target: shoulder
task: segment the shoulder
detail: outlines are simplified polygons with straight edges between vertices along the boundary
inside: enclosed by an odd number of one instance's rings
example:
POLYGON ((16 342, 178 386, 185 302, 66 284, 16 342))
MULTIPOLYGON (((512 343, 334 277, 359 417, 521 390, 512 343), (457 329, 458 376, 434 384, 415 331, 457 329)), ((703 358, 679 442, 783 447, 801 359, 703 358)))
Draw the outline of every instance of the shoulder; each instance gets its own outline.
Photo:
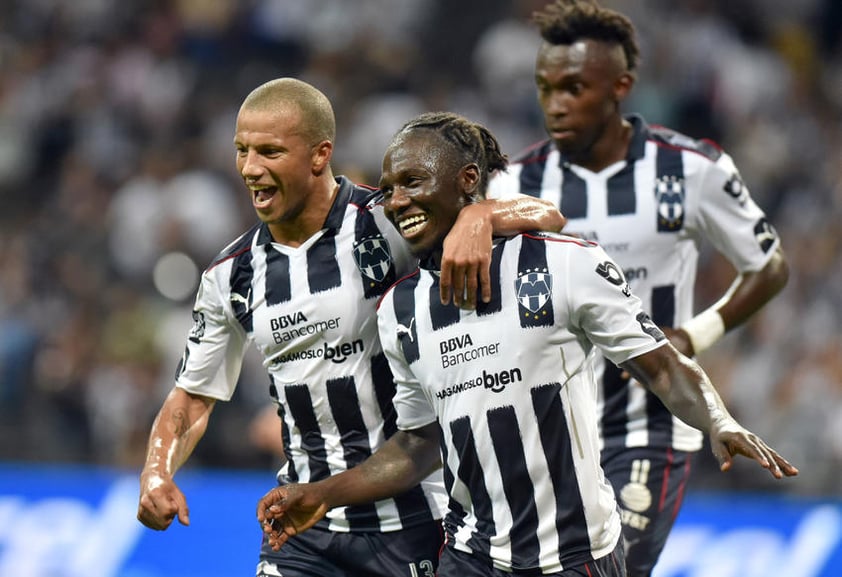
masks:
POLYGON ((715 142, 709 139, 699 139, 693 138, 668 127, 657 125, 650 125, 649 130, 648 139, 659 146, 697 154, 713 163, 717 163, 721 157, 725 154, 722 148, 715 142))
POLYGON ((387 288, 378 300, 377 305, 377 312, 381 313, 381 307, 384 303, 393 301, 397 295, 401 295, 407 292, 412 292, 417 284, 420 277, 420 268, 416 269, 400 278, 387 288))
POLYGON ((531 145, 525 149, 516 154, 510 164, 515 165, 540 165, 546 162, 548 157, 554 148, 552 141, 549 139, 545 139, 531 145))
POLYGON ((239 257, 250 252, 256 236, 265 235, 269 235, 268 231, 262 223, 257 223, 224 248, 221 252, 216 255, 207 268, 205 272, 209 272, 216 267, 239 257))

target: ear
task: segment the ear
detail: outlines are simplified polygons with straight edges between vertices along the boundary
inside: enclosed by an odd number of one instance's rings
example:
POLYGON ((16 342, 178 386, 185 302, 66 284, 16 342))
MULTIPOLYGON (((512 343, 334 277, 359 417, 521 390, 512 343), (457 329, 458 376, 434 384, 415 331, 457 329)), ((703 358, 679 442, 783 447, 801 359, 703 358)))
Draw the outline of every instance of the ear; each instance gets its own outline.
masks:
POLYGON ((635 83, 636 79, 635 75, 631 72, 627 71, 621 74, 614 82, 613 91, 615 101, 619 103, 623 101, 630 93, 635 83))
POLYGON ((312 170, 314 174, 319 175, 328 167, 332 156, 333 144, 330 140, 323 140, 314 146, 312 150, 312 170))
POLYGON ((479 166, 475 163, 469 163, 461 168, 459 172, 458 179, 464 195, 470 198, 474 198, 479 192, 478 188, 480 181, 480 171, 479 166))

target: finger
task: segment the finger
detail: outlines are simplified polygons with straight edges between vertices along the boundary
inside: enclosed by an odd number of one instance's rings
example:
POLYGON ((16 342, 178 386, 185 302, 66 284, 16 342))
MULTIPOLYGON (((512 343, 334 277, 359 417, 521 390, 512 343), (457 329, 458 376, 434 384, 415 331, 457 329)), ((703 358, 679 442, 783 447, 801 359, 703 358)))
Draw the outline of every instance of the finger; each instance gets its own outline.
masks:
POLYGON ((461 266, 454 266, 453 268, 451 280, 452 284, 452 300, 454 305, 462 307, 463 305, 465 294, 465 287, 466 275, 468 274, 468 270, 461 266))
POLYGON ((440 298, 441 304, 445 305, 450 302, 452 285, 451 287, 452 279, 451 273, 452 271, 452 265, 443 263, 440 273, 440 298))
POLYGON ((490 303, 492 296, 492 291, 490 269, 490 261, 485 265, 480 268, 480 285, 482 293, 482 301, 485 303, 490 303))
MULTIPOLYGON (((474 266, 469 266, 466 271, 465 278, 465 286, 463 308, 473 310, 476 308, 478 287, 478 278, 481 273, 481 270, 474 266)), ((485 286, 481 280, 479 283, 485 290, 485 286)))
POLYGON ((178 492, 173 500, 175 509, 180 523, 185 526, 190 526, 189 509, 184 496, 182 493, 178 492))
POLYGON ((724 443, 711 441, 711 449, 719 465, 720 470, 724 472, 730 469, 732 463, 731 454, 728 448, 724 443))

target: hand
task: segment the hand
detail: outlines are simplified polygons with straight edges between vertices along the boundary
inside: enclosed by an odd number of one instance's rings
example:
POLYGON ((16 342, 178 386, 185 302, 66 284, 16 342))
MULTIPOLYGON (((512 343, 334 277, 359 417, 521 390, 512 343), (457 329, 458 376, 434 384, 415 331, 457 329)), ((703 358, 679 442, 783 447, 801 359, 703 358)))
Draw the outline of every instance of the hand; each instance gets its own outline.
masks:
POLYGON ((182 525, 189 526, 189 509, 186 502, 186 498, 171 478, 155 474, 155 475, 141 475, 141 491, 138 508, 137 519, 144 525, 152 529, 162 531, 168 528, 176 516, 182 525))
POLYGON ((259 500, 257 508, 257 518, 268 537, 269 546, 277 552, 289 538, 308 529, 325 516, 329 508, 314 484, 289 484, 274 488, 268 492, 259 500))
POLYGON ((720 465, 720 471, 728 471, 732 465, 732 457, 738 454, 754 460, 767 470, 777 479, 787 476, 795 476, 800 472, 760 438, 742 427, 732 419, 728 419, 711 427, 710 438, 713 453, 720 465))
POLYGON ((478 285, 482 292, 481 297, 483 302, 489 302, 491 298, 491 289, 490 268, 492 245, 492 232, 491 209, 486 205, 479 203, 466 206, 461 210, 457 219, 444 241, 441 265, 440 288, 440 296, 442 304, 447 304, 452 300, 453 304, 466 309, 476 309, 478 285))

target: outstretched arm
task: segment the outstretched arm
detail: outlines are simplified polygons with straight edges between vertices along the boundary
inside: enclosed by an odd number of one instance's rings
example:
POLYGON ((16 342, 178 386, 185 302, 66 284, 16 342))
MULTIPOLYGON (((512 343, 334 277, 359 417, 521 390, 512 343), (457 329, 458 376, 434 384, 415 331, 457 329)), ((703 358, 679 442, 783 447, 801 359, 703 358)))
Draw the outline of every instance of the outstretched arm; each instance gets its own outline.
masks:
POLYGON ((719 301, 677 329, 665 331, 674 345, 683 353, 692 357, 713 345, 725 332, 743 324, 786 286, 789 276, 789 267, 783 252, 779 247, 764 267, 760 271, 740 274, 719 301))
POLYGON ((137 517, 140 522, 153 529, 166 530, 176 516, 183 525, 189 525, 189 511, 185 497, 173 480, 175 473, 188 458, 205 432, 215 400, 191 394, 175 386, 164 402, 153 424, 148 443, 146 461, 140 477, 140 496, 137 517))
POLYGON ((731 468, 732 457, 739 454, 756 461, 776 478, 798 475, 798 470, 760 438, 744 428, 731 416, 717 392, 699 365, 679 352, 669 343, 654 350, 634 358, 622 364, 622 368, 626 370, 655 393, 672 413, 688 424, 709 434, 712 450, 723 472, 731 468))
POLYGON ((567 222, 552 202, 524 195, 513 198, 496 200, 488 199, 464 207, 460 212, 456 222, 444 241, 441 266, 440 295, 443 305, 451 301, 458 306, 474 309, 477 303, 477 288, 481 290, 482 302, 491 301, 490 263, 493 236, 505 236, 535 230, 550 232, 559 232, 567 222))
POLYGON ((367 503, 400 494, 412 488, 441 466, 438 423, 433 423, 411 431, 399 431, 363 463, 344 472, 315 483, 286 485, 274 488, 264 495, 258 502, 257 517, 269 537, 269 545, 277 551, 289 538, 310 528, 334 507, 367 503))

